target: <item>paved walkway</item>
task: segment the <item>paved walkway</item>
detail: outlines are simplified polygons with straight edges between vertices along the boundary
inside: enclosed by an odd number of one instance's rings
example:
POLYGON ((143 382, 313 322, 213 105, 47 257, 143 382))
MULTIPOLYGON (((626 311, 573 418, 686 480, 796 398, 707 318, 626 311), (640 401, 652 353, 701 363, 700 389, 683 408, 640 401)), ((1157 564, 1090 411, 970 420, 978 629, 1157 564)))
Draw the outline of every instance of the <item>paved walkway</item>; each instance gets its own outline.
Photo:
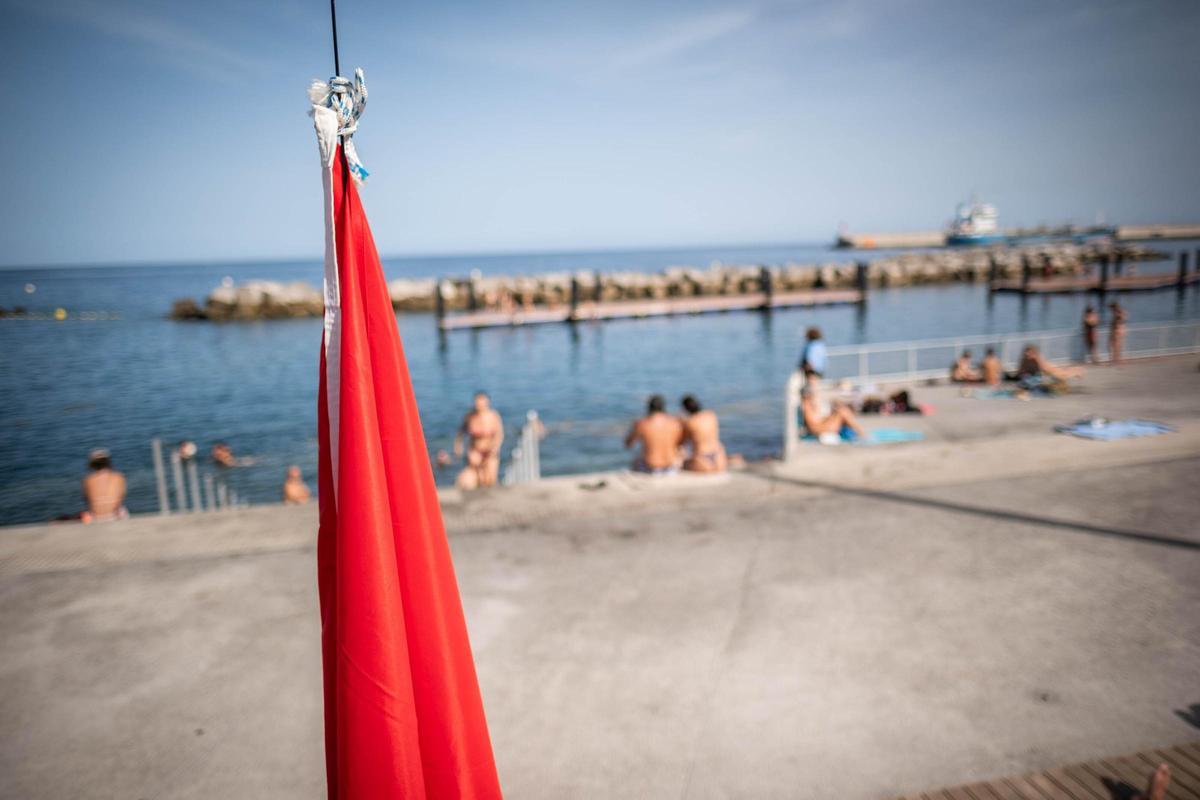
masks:
MULTIPOLYGON (((1195 485, 1200 463, 1199 375, 1192 360, 1174 359, 1089 375, 1091 395, 1028 403, 940 398, 938 415, 917 421, 938 435, 917 446, 807 450, 800 461, 718 478, 655 481, 614 473, 554 480, 516 490, 445 496, 444 505, 503 784, 510 797, 752 797, 885 798, 1187 742, 1200 731, 1200 535, 1195 485), (1078 417, 1086 396, 1099 414, 1149 416, 1180 425, 1176 435, 1108 443, 1077 440, 1048 432, 1047 423, 1078 417)), ((315 509, 263 507, 228 513, 97 526, 41 526, 0 531, 0 797, 300 798, 323 795, 319 658, 313 547, 315 509)))

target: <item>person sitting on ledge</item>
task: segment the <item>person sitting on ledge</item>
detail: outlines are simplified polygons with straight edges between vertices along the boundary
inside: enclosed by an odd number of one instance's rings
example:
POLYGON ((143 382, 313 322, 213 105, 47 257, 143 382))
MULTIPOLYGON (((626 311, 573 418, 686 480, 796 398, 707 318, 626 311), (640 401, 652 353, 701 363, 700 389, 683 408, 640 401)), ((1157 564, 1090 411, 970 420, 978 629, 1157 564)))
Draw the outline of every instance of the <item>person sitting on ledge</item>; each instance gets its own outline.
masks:
POLYGON ((719 419, 713 410, 704 410, 698 400, 692 395, 685 395, 680 402, 686 414, 683 420, 685 442, 690 443, 692 454, 684 461, 683 468, 688 471, 703 473, 715 473, 724 472, 727 467, 727 455, 719 436, 719 419))
POLYGON ((1004 373, 1002 364, 999 358, 996 354, 994 348, 989 347, 985 352, 985 356, 981 363, 982 377, 983 381, 987 386, 994 387, 999 386, 1004 378, 1004 373))
POLYGON ((977 383, 983 381, 983 374, 972 363, 971 358, 972 354, 970 350, 964 350, 952 366, 950 375, 951 381, 959 383, 977 383))
POLYGON ((679 448, 684 438, 684 425, 679 419, 665 412, 665 402, 663 396, 655 394, 648 400, 647 415, 634 422, 624 440, 625 447, 629 448, 640 442, 641 452, 630 467, 633 471, 656 475, 674 474, 678 470, 679 448))
POLYGON ((831 403, 824 399, 819 377, 810 370, 806 375, 806 382, 801 392, 801 412, 803 424, 808 433, 822 439, 828 435, 841 436, 845 430, 851 432, 858 437, 865 437, 865 432, 858 423, 853 411, 848 405, 840 401, 831 403))
POLYGON ((123 474, 112 467, 111 458, 108 450, 99 448, 92 451, 89 456, 90 474, 83 479, 82 484, 83 494, 88 508, 79 517, 85 523, 108 521, 127 518, 129 513, 123 505, 126 493, 126 480, 123 474))
POLYGON ((311 495, 309 488, 305 483, 299 466, 291 464, 287 471, 282 490, 283 502, 288 505, 301 505, 309 502, 311 495))

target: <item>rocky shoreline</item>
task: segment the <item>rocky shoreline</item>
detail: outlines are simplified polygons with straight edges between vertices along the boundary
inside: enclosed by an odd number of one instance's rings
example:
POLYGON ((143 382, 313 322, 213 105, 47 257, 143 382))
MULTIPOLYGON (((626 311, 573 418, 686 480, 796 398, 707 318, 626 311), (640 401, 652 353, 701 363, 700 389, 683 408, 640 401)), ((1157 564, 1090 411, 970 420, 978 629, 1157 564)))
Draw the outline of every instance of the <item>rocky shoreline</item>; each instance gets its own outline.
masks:
MULTIPOLYGON (((855 263, 740 265, 714 264, 707 268, 671 267, 658 272, 612 271, 555 272, 531 276, 473 276, 462 278, 395 279, 387 283, 393 306, 399 312, 428 312, 437 310, 439 291, 444 310, 556 307, 570 304, 573 290, 584 300, 608 301, 747 294, 760 291, 765 273, 775 292, 858 287, 859 271, 855 263)), ((1058 243, 1045 245, 986 249, 954 249, 895 255, 866 261, 866 286, 878 288, 1019 278, 1027 262, 1040 275, 1082 275, 1102 259, 1114 264, 1165 259, 1165 253, 1140 245, 1105 243, 1084 245, 1058 243)), ((225 321, 313 317, 323 314, 322 290, 307 283, 252 280, 239 285, 223 285, 213 290, 202 304, 191 298, 176 300, 169 315, 171 319, 225 321)))

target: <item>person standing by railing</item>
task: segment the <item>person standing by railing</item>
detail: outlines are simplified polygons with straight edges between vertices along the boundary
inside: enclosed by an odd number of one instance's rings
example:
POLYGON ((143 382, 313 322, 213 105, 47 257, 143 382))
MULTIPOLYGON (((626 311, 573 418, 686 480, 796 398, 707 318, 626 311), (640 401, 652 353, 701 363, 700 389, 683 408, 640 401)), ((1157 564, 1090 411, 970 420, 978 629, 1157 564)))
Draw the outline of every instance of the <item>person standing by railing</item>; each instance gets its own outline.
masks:
POLYGON ((821 330, 815 326, 807 328, 805 337, 806 341, 800 357, 799 368, 806 376, 811 373, 818 377, 823 377, 827 367, 828 357, 826 345, 822 338, 821 330))
POLYGON ((1082 321, 1083 326, 1084 352, 1084 362, 1097 363, 1096 349, 1097 345, 1097 332, 1100 322, 1100 317, 1094 306, 1089 304, 1085 308, 1082 321))
POLYGON ((1121 362, 1127 329, 1128 313, 1116 300, 1109 304, 1111 315, 1111 322, 1109 342, 1110 363, 1117 364, 1121 362))

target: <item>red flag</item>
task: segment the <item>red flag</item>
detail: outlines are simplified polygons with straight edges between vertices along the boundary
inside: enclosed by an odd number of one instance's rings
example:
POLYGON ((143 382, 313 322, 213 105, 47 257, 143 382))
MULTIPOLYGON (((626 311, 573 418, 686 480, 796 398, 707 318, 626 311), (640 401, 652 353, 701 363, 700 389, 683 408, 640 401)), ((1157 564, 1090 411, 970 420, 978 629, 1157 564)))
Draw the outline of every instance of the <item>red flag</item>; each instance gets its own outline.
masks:
POLYGON ((386 283, 354 182, 349 180, 337 140, 339 122, 333 109, 313 105, 324 171, 326 231, 326 306, 318 404, 320 525, 317 551, 323 649, 327 783, 330 800, 365 798, 499 798, 500 790, 455 577, 418 412, 386 283))

